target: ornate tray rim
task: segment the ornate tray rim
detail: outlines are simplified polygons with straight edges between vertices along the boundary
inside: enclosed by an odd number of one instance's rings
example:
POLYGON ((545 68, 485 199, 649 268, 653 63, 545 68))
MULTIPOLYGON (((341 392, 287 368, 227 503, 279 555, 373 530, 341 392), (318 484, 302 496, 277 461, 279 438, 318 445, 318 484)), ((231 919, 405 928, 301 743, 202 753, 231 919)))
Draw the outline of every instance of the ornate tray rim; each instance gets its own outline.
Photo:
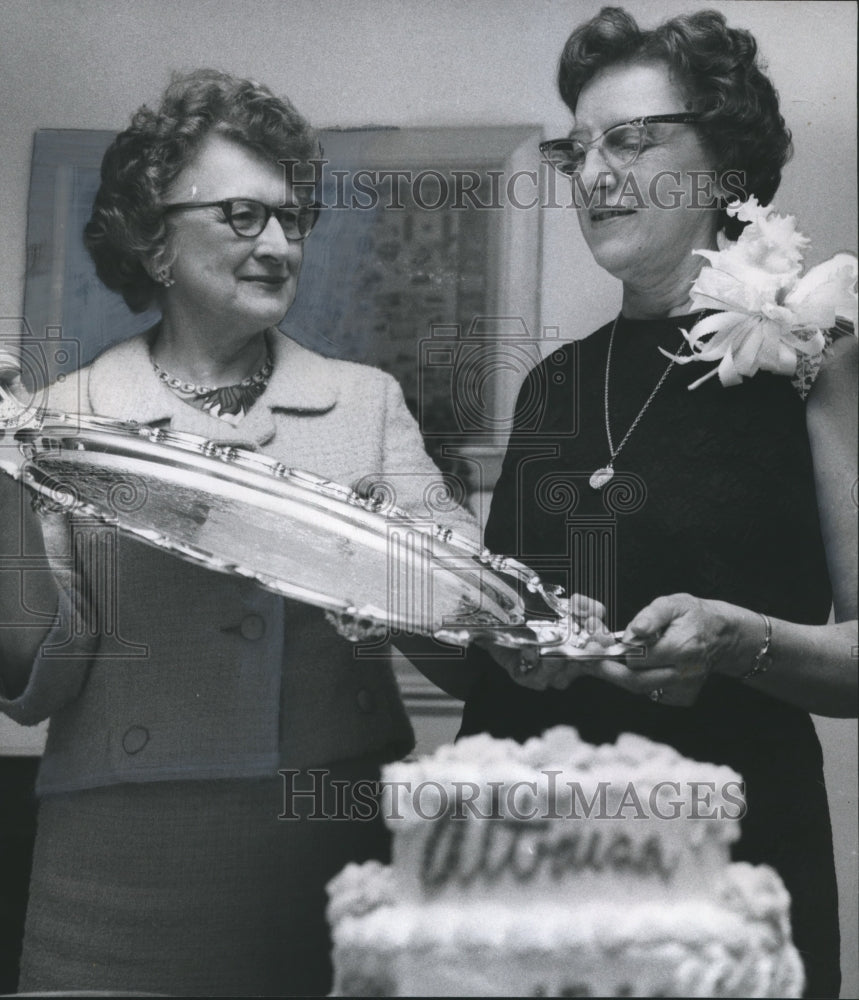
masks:
MULTIPOLYGON (((26 484, 52 510, 84 515, 112 525, 146 543, 206 568, 250 579, 274 593, 323 608, 341 633, 352 641, 380 636, 393 626, 392 620, 367 607, 355 607, 348 600, 288 581, 237 560, 227 560, 205 549, 141 526, 80 497, 39 468, 37 458, 52 448, 62 451, 104 451, 157 464, 179 467, 177 456, 207 477, 271 495, 272 484, 319 508, 319 498, 344 504, 351 516, 365 520, 371 530, 380 516, 402 524, 439 542, 491 572, 500 589, 514 595, 521 605, 517 585, 540 597, 554 618, 528 620, 523 611, 505 623, 466 622, 452 629, 438 628, 432 634, 455 645, 466 645, 477 636, 493 635, 503 646, 540 645, 548 654, 567 640, 561 637, 538 642, 535 629, 571 621, 562 587, 545 585, 538 575, 514 557, 497 555, 451 528, 420 521, 396 505, 305 470, 291 467, 236 442, 220 442, 190 433, 103 417, 43 410, 22 424, 14 419, 0 422, 0 434, 12 430, 22 459, 15 468, 3 462, 3 470, 26 484)), ((585 659, 618 657, 631 651, 627 646, 621 653, 616 642, 613 652, 577 652, 565 645, 563 656, 585 659)))

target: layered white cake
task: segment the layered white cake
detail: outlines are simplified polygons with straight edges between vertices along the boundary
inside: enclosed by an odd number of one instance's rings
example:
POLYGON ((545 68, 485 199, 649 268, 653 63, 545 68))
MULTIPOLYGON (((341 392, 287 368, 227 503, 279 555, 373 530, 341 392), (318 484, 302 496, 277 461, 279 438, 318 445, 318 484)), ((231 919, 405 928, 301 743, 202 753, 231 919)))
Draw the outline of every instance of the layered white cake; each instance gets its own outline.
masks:
POLYGON ((741 777, 728 768, 690 761, 669 748, 630 734, 599 748, 582 742, 573 728, 559 727, 523 744, 481 736, 467 738, 418 761, 392 764, 384 770, 383 809, 394 839, 392 865, 348 865, 329 885, 329 919, 333 933, 334 996, 591 996, 800 997, 803 969, 790 935, 788 894, 774 870, 728 860, 745 809, 741 777))

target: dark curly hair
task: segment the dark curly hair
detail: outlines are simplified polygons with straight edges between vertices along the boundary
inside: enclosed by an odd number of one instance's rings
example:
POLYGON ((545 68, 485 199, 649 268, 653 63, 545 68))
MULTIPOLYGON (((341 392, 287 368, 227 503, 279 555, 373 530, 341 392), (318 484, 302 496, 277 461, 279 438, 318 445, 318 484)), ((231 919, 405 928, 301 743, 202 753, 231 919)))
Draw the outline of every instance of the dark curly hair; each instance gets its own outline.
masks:
POLYGON ((144 261, 153 269, 169 262, 168 230, 161 207, 165 193, 211 133, 218 133, 275 162, 282 160, 311 165, 322 156, 316 133, 286 97, 278 97, 261 84, 211 69, 202 69, 173 76, 156 111, 144 105, 133 115, 129 128, 119 134, 105 153, 101 168, 101 182, 89 221, 84 228, 84 241, 100 279, 107 287, 120 293, 132 311, 141 312, 155 302, 160 287, 147 272, 144 261))
MULTIPOLYGON (((777 92, 757 59, 757 42, 748 30, 729 28, 723 15, 711 9, 674 17, 652 30, 642 31, 633 17, 620 7, 604 7, 597 16, 579 26, 569 37, 561 56, 557 78, 561 97, 574 113, 581 90, 600 70, 619 63, 664 62, 693 110, 702 114, 702 121, 696 127, 713 156, 720 175, 732 170, 741 180, 733 189, 741 187, 745 197, 754 194, 761 204, 769 204, 779 187, 782 169, 792 154, 791 135, 780 112, 777 92)), ((745 226, 721 211, 720 226, 729 238, 736 238, 745 226)))

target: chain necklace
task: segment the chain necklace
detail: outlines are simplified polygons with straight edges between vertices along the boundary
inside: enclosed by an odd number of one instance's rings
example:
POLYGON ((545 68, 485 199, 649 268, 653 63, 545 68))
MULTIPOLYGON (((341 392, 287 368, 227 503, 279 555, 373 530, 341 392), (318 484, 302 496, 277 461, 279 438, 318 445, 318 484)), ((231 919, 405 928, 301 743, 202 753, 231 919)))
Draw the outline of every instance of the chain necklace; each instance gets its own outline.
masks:
MULTIPOLYGON (((620 312, 615 319, 611 330, 607 354, 604 387, 604 402, 605 426, 610 458, 607 465, 594 471, 589 479, 590 486, 598 491, 610 482, 614 475, 614 461, 624 446, 676 363, 675 359, 671 360, 622 439, 615 449, 610 428, 609 407, 609 385, 611 357, 615 333, 620 316, 620 312)), ((684 338, 675 354, 679 354, 686 342, 684 338)))

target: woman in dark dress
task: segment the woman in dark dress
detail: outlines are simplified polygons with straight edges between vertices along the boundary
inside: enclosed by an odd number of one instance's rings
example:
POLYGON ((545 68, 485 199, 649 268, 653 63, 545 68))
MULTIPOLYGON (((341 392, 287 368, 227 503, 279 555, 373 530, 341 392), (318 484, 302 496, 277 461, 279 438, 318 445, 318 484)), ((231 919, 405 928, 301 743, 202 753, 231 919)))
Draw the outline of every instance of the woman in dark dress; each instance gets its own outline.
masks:
POLYGON ((748 810, 734 858, 775 866, 791 894, 794 938, 805 962, 808 996, 838 997, 840 978, 836 882, 821 751, 809 713, 848 717, 856 714, 856 517, 856 342, 854 336, 830 337, 820 363, 805 364, 795 379, 766 371, 725 387, 715 377, 689 392, 701 368, 665 358, 691 351, 683 335, 705 314, 693 307, 690 291, 703 262, 693 250, 716 250, 718 232, 736 240, 743 225, 723 208, 740 190, 769 205, 791 146, 773 86, 757 65, 755 40, 711 11, 680 17, 646 33, 621 9, 607 8, 572 34, 562 55, 558 84, 575 120, 569 138, 542 144, 545 156, 572 180, 583 235, 598 264, 623 281, 622 313, 591 336, 556 353, 526 379, 484 538, 490 550, 514 555, 570 593, 586 594, 605 606, 606 625, 645 647, 647 656, 580 662, 549 657, 522 665, 517 653, 486 660, 466 702, 461 734, 483 732, 523 740, 556 724, 574 725, 586 740, 601 744, 631 730, 672 745, 691 758, 732 766, 745 778, 748 810), (710 209, 701 201, 712 178, 710 209))

